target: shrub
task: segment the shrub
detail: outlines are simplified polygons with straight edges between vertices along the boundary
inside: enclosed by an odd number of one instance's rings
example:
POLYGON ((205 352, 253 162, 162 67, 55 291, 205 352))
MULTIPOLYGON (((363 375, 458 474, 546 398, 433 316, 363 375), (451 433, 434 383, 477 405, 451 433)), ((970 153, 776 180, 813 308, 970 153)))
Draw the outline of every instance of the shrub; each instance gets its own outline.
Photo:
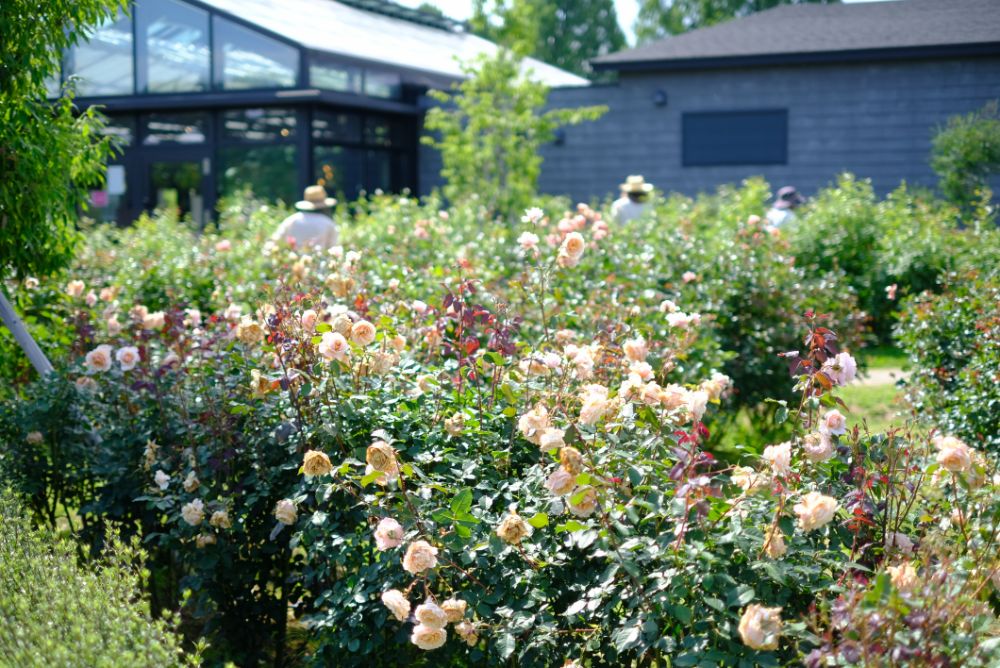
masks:
POLYGON ((194 666, 200 664, 198 649, 185 656, 172 619, 153 619, 148 603, 141 598, 143 559, 136 543, 126 545, 112 537, 102 559, 79 565, 73 542, 32 528, 12 494, 5 490, 0 497, 0 614, 0 660, 4 665, 28 668, 51 666, 91 668, 129 666, 194 666))
POLYGON ((913 370, 907 382, 909 399, 913 406, 936 427, 947 432, 954 433, 988 451, 1000 452, 1000 281, 996 272, 970 271, 959 274, 948 274, 942 278, 943 291, 939 294, 924 292, 909 299, 896 332, 898 339, 910 358, 913 370))
POLYGON ((948 119, 947 125, 936 133, 933 142, 931 166, 940 177, 939 187, 947 198, 959 205, 969 207, 978 200, 989 201, 991 192, 988 187, 988 178, 1000 172, 1000 118, 997 101, 992 101, 978 111, 965 115, 954 116, 948 119))

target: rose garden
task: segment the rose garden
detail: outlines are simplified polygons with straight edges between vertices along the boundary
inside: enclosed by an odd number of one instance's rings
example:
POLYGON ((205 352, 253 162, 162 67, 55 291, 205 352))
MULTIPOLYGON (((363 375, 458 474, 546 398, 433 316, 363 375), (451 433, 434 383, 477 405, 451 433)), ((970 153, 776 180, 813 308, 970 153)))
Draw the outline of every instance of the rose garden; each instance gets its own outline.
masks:
MULTIPOLYGON (((809 200, 792 225, 776 229, 763 218, 773 188, 758 177, 693 198, 665 192, 635 221, 612 221, 607 202, 576 203, 535 193, 539 145, 559 125, 595 117, 600 109, 532 115, 506 152, 484 148, 468 129, 474 88, 457 92, 458 110, 438 111, 438 145, 451 169, 445 191, 422 198, 376 193, 337 205, 338 244, 322 250, 270 239, 288 207, 246 192, 221 201, 217 222, 203 229, 165 209, 125 227, 93 224, 68 203, 72 221, 50 245, 25 243, 17 259, 4 262, 4 292, 54 369, 38 374, 6 328, 0 330, 0 665, 159 666, 177 665, 296 666, 997 666, 1000 661, 1000 234, 988 190, 959 205, 905 185, 881 199, 864 179, 844 174, 809 200), (886 349, 907 369, 872 419, 856 405, 859 385, 886 349), (525 180, 491 181, 482 174, 500 153, 525 180)), ((493 73, 511 98, 534 92, 501 57, 493 73)))

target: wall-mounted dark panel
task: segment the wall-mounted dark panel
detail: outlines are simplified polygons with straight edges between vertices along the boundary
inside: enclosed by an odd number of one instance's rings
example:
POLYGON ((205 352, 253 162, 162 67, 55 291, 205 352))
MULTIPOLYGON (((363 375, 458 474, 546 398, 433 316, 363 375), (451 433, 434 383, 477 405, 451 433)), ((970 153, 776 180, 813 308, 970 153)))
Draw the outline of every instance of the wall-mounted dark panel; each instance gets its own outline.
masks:
POLYGON ((708 112, 690 112, 682 114, 682 166, 761 165, 787 164, 788 110, 747 110, 742 111, 708 112))

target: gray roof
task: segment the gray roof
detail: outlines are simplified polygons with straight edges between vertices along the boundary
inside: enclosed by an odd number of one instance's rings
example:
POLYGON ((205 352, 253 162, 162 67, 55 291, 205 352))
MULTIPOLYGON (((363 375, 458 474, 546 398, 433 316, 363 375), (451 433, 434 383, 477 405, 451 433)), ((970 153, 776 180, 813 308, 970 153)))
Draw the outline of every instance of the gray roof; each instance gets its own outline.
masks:
MULTIPOLYGON (((456 79, 463 76, 456 57, 465 60, 481 53, 494 53, 498 47, 491 42, 466 32, 445 30, 387 15, 368 11, 330 0, 200 0, 206 4, 278 34, 307 48, 345 57, 456 79)), ((526 68, 531 70, 535 78, 551 86, 576 86, 589 84, 586 79, 534 59, 526 59, 526 68)))
POLYGON ((898 54, 937 51, 1000 52, 1000 0, 897 0, 882 2, 843 4, 803 4, 782 6, 598 58, 592 61, 596 69, 666 69, 789 62, 806 62, 841 58, 851 54, 886 55, 895 50, 898 54))

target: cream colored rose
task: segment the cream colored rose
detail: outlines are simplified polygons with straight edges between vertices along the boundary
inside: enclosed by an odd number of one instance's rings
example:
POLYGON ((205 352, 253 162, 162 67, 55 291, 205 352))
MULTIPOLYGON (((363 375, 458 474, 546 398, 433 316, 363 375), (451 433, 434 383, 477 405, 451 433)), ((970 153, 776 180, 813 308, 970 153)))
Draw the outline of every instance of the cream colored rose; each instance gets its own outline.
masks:
POLYGON ((821 462, 826 461, 832 458, 835 451, 832 439, 829 434, 821 432, 812 432, 804 437, 802 445, 804 454, 809 461, 814 462, 821 462))
POLYGON ((584 464, 582 454, 575 448, 571 446, 567 446, 560 449, 560 461, 562 468, 572 475, 575 476, 582 472, 584 464))
POLYGON ((594 425, 606 415, 611 407, 611 403, 607 397, 607 388, 604 388, 605 392, 603 396, 595 393, 587 394, 583 399, 580 411, 579 422, 586 425, 594 425))
POLYGON ((972 453, 969 447, 961 440, 953 436, 939 436, 934 438, 932 442, 938 450, 937 459, 938 464, 945 469, 954 473, 968 471, 972 464, 972 453))
POLYGON ((406 621, 410 614, 411 606, 403 593, 396 589, 391 589, 384 592, 381 597, 383 603, 398 621, 406 621))
POLYGON ((424 650, 433 650, 442 647, 447 639, 447 633, 445 629, 432 627, 422 624, 418 624, 413 629, 411 637, 411 642, 415 645, 424 650))
POLYGON ((281 523, 287 525, 293 525, 297 520, 297 508, 295 502, 286 498, 277 502, 274 512, 275 518, 281 523))
POLYGON ((586 243, 582 235, 578 232, 570 232, 563 240, 561 248, 571 259, 577 259, 581 257, 586 247, 586 243))
POLYGON ((467 604, 465 600, 453 598, 449 598, 442 603, 441 607, 444 611, 447 617, 447 621, 454 624, 462 621, 466 612, 467 604))
POLYGON ((112 346, 105 344, 101 344, 86 354, 85 359, 85 365, 89 374, 110 371, 112 364, 112 346))
POLYGON ((312 309, 306 309, 299 317, 300 324, 304 331, 310 332, 314 330, 318 317, 318 315, 316 311, 312 309))
POLYGON ((770 530, 765 540, 764 551, 767 556, 772 559, 778 559, 786 554, 787 548, 784 540, 784 536, 780 529, 775 528, 774 530, 770 530))
POLYGON ((445 611, 433 601, 428 599, 423 603, 418 605, 414 613, 415 619, 420 623, 432 628, 444 628, 448 621, 448 617, 445 611))
POLYGON ((138 349, 134 346, 127 346, 121 348, 116 352, 115 356, 120 365, 122 371, 128 371, 133 369, 138 364, 140 357, 138 349))
POLYGON ((731 474, 731 479, 733 483, 737 485, 747 494, 763 490, 767 484, 767 477, 763 474, 750 467, 736 467, 731 474))
POLYGON ((589 486, 585 486, 577 490, 569 499, 569 509, 572 514, 579 517, 589 517, 596 511, 598 504, 597 490, 589 486))
POLYGON ((319 354, 328 360, 337 360, 342 361, 346 359, 350 352, 350 347, 345 337, 341 334, 337 332, 324 332, 317 347, 319 354))
POLYGON ((791 442, 783 442, 782 444, 767 446, 763 453, 762 458, 769 463, 775 476, 785 476, 791 472, 790 466, 791 456, 791 442))
POLYGON ((519 544, 523 539, 531 534, 531 528, 517 513, 512 513, 503 519, 496 531, 497 535, 507 543, 515 545, 519 544))
POLYGON ((41 444, 44 440, 44 437, 42 433, 38 431, 32 431, 27 434, 25 439, 28 444, 35 445, 41 444))
POLYGON ((465 422, 464 416, 460 413, 456 412, 455 414, 445 420, 445 429, 448 434, 453 437, 461 436, 465 422))
POLYGON ((200 549, 205 547, 208 545, 216 544, 217 540, 214 533, 201 533, 196 537, 195 541, 196 547, 200 549))
POLYGON ((264 340, 265 334, 264 330, 259 323, 249 316, 243 316, 240 323, 237 327, 236 336, 239 341, 248 346, 253 346, 258 344, 264 340))
POLYGON ((542 404, 538 404, 531 410, 520 417, 518 423, 518 429, 528 441, 537 445, 541 445, 541 438, 546 429, 551 427, 547 410, 542 404))
POLYGON ((548 428, 543 431, 540 437, 539 445, 541 450, 546 452, 564 446, 564 430, 552 428, 548 428))
POLYGON ((896 566, 890 566, 886 569, 895 588, 902 592, 911 592, 917 588, 921 583, 917 570, 911 563, 906 563, 896 566))
POLYGON ((333 468, 329 458, 324 452, 313 450, 309 450, 304 454, 303 463, 303 471, 305 475, 312 477, 325 475, 331 472, 333 468))
POLYGON ((703 390, 688 391, 684 396, 684 405, 691 419, 696 422, 701 421, 707 408, 707 404, 709 399, 709 393, 703 390))
POLYGON ((217 510, 211 516, 209 522, 211 526, 222 529, 226 529, 231 528, 231 521, 227 511, 225 510, 217 510))
POLYGON ((192 493, 197 490, 200 485, 200 481, 194 471, 190 471, 186 477, 183 483, 183 487, 186 492, 192 493))
POLYGON ((761 650, 772 650, 777 648, 782 626, 780 614, 782 608, 769 608, 756 604, 752 604, 744 611, 739 624, 738 630, 744 644, 754 649, 761 650))
POLYGON ((811 531, 825 525, 833 519, 839 504, 836 499, 814 491, 803 495, 801 501, 794 506, 793 510, 798 516, 800 527, 805 531, 811 531))
POLYGON ((389 339, 388 343, 391 348, 396 352, 401 353, 405 350, 406 346, 406 338, 401 335, 397 334, 389 339))
POLYGON ((67 285, 66 292, 70 297, 77 298, 81 296, 85 289, 85 283, 80 280, 72 280, 67 285))
POLYGON ((375 351, 372 355, 370 367, 371 373, 378 375, 385 375, 398 363, 399 357, 395 352, 375 351))
POLYGON ((389 444, 383 441, 376 441, 366 449, 366 462, 375 470, 383 472, 396 471, 396 466, 395 451, 389 444))
POLYGON ((377 549, 383 551, 397 547, 402 543, 404 535, 404 530, 401 524, 393 518, 382 518, 377 525, 374 533, 377 549))
POLYGON ((647 342, 641 337, 638 337, 627 341, 623 345, 623 350, 627 358, 634 362, 645 362, 649 349, 647 342))
POLYGON ((360 346, 364 347, 369 345, 375 340, 376 332, 375 326, 371 323, 365 320, 361 320, 353 324, 351 330, 351 341, 360 346))
POLYGON ((340 334, 345 337, 349 337, 353 325, 353 321, 350 316, 345 313, 340 313, 332 320, 331 325, 333 331, 340 334))
POLYGON ((165 323, 165 314, 161 310, 156 312, 148 313, 142 320, 142 325, 145 330, 157 330, 162 329, 165 323))
POLYGON ((182 507, 181 514, 185 522, 192 526, 198 526, 204 519, 204 505, 201 499, 194 499, 182 507))
POLYGON ((157 453, 160 446, 150 439, 146 445, 144 451, 144 469, 149 470, 156 461, 157 453))
POLYGON ((117 336, 122 330, 122 326, 115 314, 106 320, 106 324, 109 336, 117 336))
POLYGON ((403 569, 415 576, 425 571, 436 567, 438 562, 437 557, 438 549, 427 542, 423 540, 418 540, 409 544, 402 561, 403 569))
POLYGON ((887 551, 896 550, 903 554, 911 554, 914 550, 915 546, 912 540, 905 534, 898 532, 888 532, 886 537, 885 548, 887 551))
POLYGON ((549 476, 545 484, 546 487, 549 491, 558 496, 564 496, 572 492, 575 487, 575 476, 564 469, 560 467, 549 476))
POLYGON ((835 409, 825 413, 820 422, 819 431, 823 433, 837 435, 842 435, 846 433, 846 417, 835 409))
POLYGON ((464 621, 455 626, 456 633, 470 646, 475 646, 478 641, 478 636, 475 625, 467 621, 464 621))
POLYGON ((165 491, 169 485, 171 477, 162 470, 157 470, 157 471, 154 477, 154 481, 157 486, 161 491, 165 491))

